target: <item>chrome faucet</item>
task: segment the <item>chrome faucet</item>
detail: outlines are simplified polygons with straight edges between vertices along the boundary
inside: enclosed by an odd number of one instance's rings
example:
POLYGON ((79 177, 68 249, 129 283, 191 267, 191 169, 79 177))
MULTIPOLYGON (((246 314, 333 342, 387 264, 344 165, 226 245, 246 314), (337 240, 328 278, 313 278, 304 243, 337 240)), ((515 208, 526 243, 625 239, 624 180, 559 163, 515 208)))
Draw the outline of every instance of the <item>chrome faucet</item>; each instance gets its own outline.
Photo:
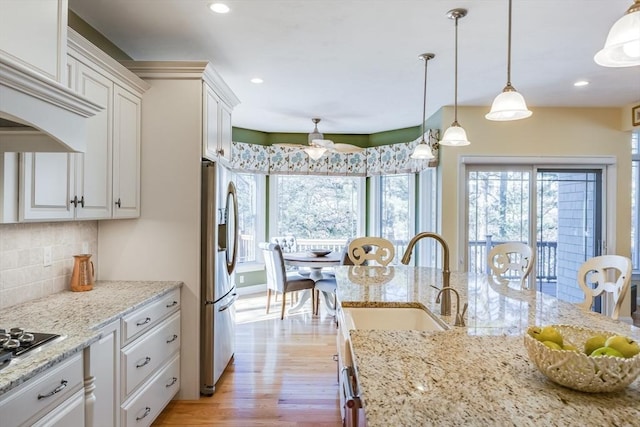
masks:
MULTIPOLYGON (((402 264, 407 265, 410 261, 413 248, 418 241, 424 238, 432 238, 441 243, 443 255, 443 290, 446 288, 453 290, 450 286, 449 252, 450 253, 448 245, 440 235, 432 232, 421 232, 411 239, 405 251, 401 260, 402 264)), ((443 294, 441 306, 441 315, 449 316, 451 313, 451 303, 450 292, 448 291, 443 294)))
POLYGON ((458 291, 457 291, 451 287, 441 288, 438 293, 436 297, 436 303, 440 302, 440 297, 442 293, 446 294, 450 291, 454 292, 456 296, 456 314, 454 326, 458 326, 465 327, 464 316, 468 307, 468 303, 465 303, 462 312, 460 312, 460 297, 458 291))

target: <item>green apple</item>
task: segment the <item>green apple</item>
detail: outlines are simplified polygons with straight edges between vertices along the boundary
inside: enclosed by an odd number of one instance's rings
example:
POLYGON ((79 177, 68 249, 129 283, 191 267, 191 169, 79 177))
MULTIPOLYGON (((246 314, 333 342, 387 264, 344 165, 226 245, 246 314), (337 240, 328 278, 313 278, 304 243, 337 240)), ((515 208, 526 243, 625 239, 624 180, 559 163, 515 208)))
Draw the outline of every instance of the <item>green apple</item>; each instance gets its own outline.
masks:
POLYGON ((585 342, 584 346, 584 350, 585 354, 590 355, 595 350, 606 346, 607 337, 603 335, 596 335, 591 337, 585 342))
POLYGON ((604 346, 593 351, 590 355, 591 357, 612 356, 617 357, 624 358, 623 354, 621 353, 617 350, 613 348, 604 346))
POLYGON ((544 345, 552 349, 557 350, 562 350, 563 348, 563 347, 555 342, 546 340, 542 342, 544 345))
POLYGON ((605 345, 607 347, 613 348, 622 354, 626 358, 630 358, 634 356, 640 352, 640 346, 637 342, 630 338, 624 336, 618 335, 610 337, 606 340, 605 345))
POLYGON ((561 334, 555 327, 551 326, 546 326, 541 328, 537 327, 532 328, 531 335, 536 339, 542 342, 546 341, 550 341, 556 343, 562 348, 563 344, 563 339, 561 334))
POLYGON ((573 345, 569 344, 564 344, 562 348, 563 350, 570 351, 579 351, 577 347, 573 345))

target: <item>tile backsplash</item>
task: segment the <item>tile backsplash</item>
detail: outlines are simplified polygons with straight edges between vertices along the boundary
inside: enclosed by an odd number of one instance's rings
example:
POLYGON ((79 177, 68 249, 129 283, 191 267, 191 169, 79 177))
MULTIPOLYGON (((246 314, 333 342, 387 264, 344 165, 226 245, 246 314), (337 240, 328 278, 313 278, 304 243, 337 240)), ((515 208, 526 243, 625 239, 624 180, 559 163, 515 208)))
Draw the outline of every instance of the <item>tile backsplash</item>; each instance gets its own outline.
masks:
POLYGON ((91 258, 97 269, 97 221, 77 221, 70 222, 15 224, 0 224, 0 309, 69 289, 69 282, 74 263, 73 255, 83 253, 93 254, 91 258), (49 250, 51 254, 50 265, 45 266, 45 254, 49 250))

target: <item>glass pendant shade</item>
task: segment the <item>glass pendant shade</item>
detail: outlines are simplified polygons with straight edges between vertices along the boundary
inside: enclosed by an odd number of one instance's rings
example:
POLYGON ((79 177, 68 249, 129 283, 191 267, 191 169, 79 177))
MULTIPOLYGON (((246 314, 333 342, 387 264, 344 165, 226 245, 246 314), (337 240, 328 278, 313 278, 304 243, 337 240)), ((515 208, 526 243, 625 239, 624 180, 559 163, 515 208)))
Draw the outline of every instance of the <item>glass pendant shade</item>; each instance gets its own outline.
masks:
POLYGON ((506 87, 502 93, 500 93, 494 100, 490 112, 485 115, 485 119, 496 121, 507 121, 523 119, 531 116, 532 112, 528 109, 523 96, 511 87, 506 87))
POLYGON ((451 146, 465 146, 470 144, 467 138, 466 131, 455 121, 450 127, 446 129, 443 135, 443 139, 440 141, 440 145, 451 146))
POLYGON ((598 52, 594 57, 595 62, 599 65, 607 67, 627 67, 640 65, 640 0, 636 0, 634 4, 627 10, 626 14, 617 21, 612 27, 607 37, 604 48, 598 52))
POLYGON ((413 159, 422 160, 429 160, 435 158, 432 152, 431 146, 424 141, 424 138, 414 149, 413 153, 409 156, 413 159))
POLYGON ((308 147, 304 148, 304 150, 308 155, 311 159, 316 160, 320 159, 327 150, 325 149, 327 148, 320 147, 310 146, 312 147, 308 147))

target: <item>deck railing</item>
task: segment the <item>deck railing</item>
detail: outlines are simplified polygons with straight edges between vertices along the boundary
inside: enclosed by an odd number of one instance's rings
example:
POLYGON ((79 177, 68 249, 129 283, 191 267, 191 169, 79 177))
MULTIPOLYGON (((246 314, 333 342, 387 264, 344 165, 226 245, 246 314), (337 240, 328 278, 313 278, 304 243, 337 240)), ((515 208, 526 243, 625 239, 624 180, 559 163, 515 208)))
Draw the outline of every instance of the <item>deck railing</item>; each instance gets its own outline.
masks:
MULTIPOLYGON (((557 281, 557 260, 556 256, 557 250, 557 242, 543 241, 537 242, 536 265, 537 265, 536 276, 537 280, 553 281, 557 281)), ((486 274, 488 272, 487 261, 487 257, 490 250, 496 245, 507 242, 492 240, 491 236, 487 236, 487 240, 469 241, 468 245, 469 251, 469 272, 482 273, 486 274)))

